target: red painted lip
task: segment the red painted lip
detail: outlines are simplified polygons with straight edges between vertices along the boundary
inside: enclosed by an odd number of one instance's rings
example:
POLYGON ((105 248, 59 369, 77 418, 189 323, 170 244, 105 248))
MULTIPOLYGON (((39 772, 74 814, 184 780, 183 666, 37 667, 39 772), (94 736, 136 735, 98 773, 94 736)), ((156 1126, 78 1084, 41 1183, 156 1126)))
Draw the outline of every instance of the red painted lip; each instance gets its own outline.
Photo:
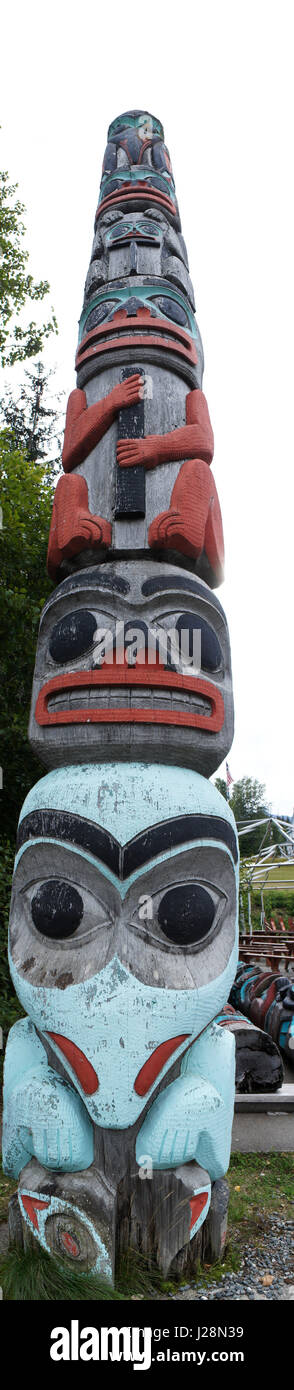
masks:
POLYGON ((172 324, 170 320, 151 315, 150 309, 143 308, 138 310, 137 314, 128 316, 126 310, 118 309, 108 323, 102 323, 85 334, 77 349, 75 364, 77 370, 82 366, 84 362, 101 353, 110 353, 114 349, 127 346, 137 349, 143 346, 164 348, 165 351, 175 352, 195 367, 198 361, 194 338, 178 325, 172 324))
POLYGON ((166 1062, 169 1058, 181 1045, 185 1041, 190 1037, 190 1033, 172 1038, 161 1044, 156 1048, 138 1073, 134 1085, 134 1089, 140 1097, 144 1097, 150 1089, 152 1085, 163 1068, 166 1062))
POLYGON ((131 668, 122 666, 104 666, 98 670, 59 675, 47 681, 41 689, 36 702, 35 713, 36 722, 41 726, 74 723, 144 723, 170 725, 204 729, 209 733, 218 733, 224 724, 224 702, 220 691, 210 681, 200 678, 162 670, 156 664, 131 668), (48 711, 49 698, 62 691, 91 686, 137 687, 141 685, 170 691, 174 689, 201 695, 211 702, 211 713, 206 716, 196 711, 180 712, 166 710, 126 709, 112 709, 114 710, 88 708, 48 711))
POLYGON ((85 1094, 90 1095, 97 1091, 99 1084, 97 1075, 92 1065, 88 1060, 83 1053, 73 1042, 62 1035, 57 1034, 49 1031, 48 1036, 63 1054, 66 1058, 80 1083, 85 1094))
POLYGON ((130 182, 122 183, 122 192, 118 189, 106 195, 98 206, 95 218, 95 227, 100 216, 110 207, 124 203, 130 204, 131 200, 135 199, 141 203, 159 204, 163 209, 178 220, 178 215, 177 210, 170 197, 154 187, 150 181, 146 181, 140 180, 138 184, 130 182))

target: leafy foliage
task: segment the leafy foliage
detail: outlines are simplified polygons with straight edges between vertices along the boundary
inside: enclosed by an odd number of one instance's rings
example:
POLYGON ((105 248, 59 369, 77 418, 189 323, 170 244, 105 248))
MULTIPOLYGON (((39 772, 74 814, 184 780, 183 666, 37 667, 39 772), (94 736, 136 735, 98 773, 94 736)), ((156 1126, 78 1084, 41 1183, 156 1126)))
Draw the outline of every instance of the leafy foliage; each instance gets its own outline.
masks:
POLYGON ((0 409, 3 427, 9 430, 14 448, 24 451, 32 463, 48 462, 47 476, 49 476, 49 461, 53 479, 60 468, 61 440, 60 416, 57 412, 63 393, 54 396, 54 409, 50 400, 50 382, 54 375, 54 371, 45 372, 42 362, 38 360, 31 370, 25 370, 23 383, 19 388, 17 398, 12 390, 8 390, 0 402, 0 409))
POLYGON ((233 810, 236 822, 249 821, 269 814, 269 809, 265 802, 265 786, 255 779, 245 776, 238 781, 234 782, 233 789, 230 799, 230 804, 233 810))
MULTIPOLYGON (((245 776, 238 781, 234 782, 229 801, 239 831, 244 823, 262 819, 269 815, 269 809, 265 802, 265 786, 255 779, 245 776)), ((264 835, 265 827, 261 826, 251 833, 240 837, 240 857, 247 857, 258 852, 264 835)), ((222 779, 216 777, 215 782, 216 787, 226 799, 226 782, 222 779)))
POLYGON ((22 242, 26 230, 23 222, 24 206, 15 196, 18 185, 10 184, 8 172, 3 170, 0 174, 0 250, 1 258, 0 281, 0 300, 1 304, 0 323, 0 359, 3 366, 11 366, 16 362, 38 355, 42 349, 44 342, 52 332, 57 333, 57 325, 54 312, 51 308, 51 317, 40 327, 32 320, 24 327, 17 321, 22 310, 26 306, 28 301, 41 301, 48 294, 49 286, 47 279, 35 283, 31 274, 27 273, 28 252, 24 248, 22 242))
POLYGON ((215 780, 215 785, 217 789, 224 798, 226 801, 227 797, 227 787, 225 779, 219 778, 217 777, 215 780))
POLYGON ((3 767, 3 789, 2 798, 5 821, 5 834, 14 839, 17 820, 23 799, 30 787, 43 772, 30 750, 27 739, 27 728, 38 627, 41 609, 52 587, 46 575, 46 555, 52 506, 53 488, 48 482, 47 470, 42 466, 35 468, 21 449, 15 449, 9 430, 0 433, 0 492, 3 517, 3 527, 0 533, 0 543, 2 555, 2 585, 0 599, 0 623, 3 642, 1 668, 0 721, 1 751, 3 767))

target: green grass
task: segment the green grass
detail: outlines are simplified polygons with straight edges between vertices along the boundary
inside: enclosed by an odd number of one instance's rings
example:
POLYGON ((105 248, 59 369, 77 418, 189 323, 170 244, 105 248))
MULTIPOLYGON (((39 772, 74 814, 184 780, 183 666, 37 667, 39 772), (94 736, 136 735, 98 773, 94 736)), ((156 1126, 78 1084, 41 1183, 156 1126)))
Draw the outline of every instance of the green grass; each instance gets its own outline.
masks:
POLYGON ((228 1176, 230 1191, 229 1222, 231 1233, 236 1227, 240 1239, 258 1234, 261 1220, 269 1220, 272 1213, 276 1212, 287 1220, 294 1215, 294 1153, 273 1153, 269 1154, 232 1154, 228 1176))
POLYGON ((1 1165, 0 1166, 0 1222, 7 1220, 9 1199, 16 1189, 16 1180, 11 1180, 4 1175, 1 1165))
MULTIPOLYGON (((121 1261, 115 1292, 110 1286, 97 1278, 69 1272, 37 1246, 27 1251, 12 1250, 0 1259, 0 1283, 3 1287, 4 1299, 8 1301, 54 1301, 59 1300, 98 1301, 107 1300, 111 1301, 131 1299, 146 1300, 164 1299, 168 1294, 177 1291, 178 1283, 174 1280, 163 1279, 156 1269, 148 1269, 145 1258, 130 1250, 121 1261)), ((286 1220, 294 1215, 294 1154, 271 1153, 267 1154, 232 1154, 228 1176, 230 1191, 228 1237, 223 1259, 211 1265, 198 1266, 193 1278, 205 1284, 220 1279, 225 1272, 237 1272, 249 1241, 259 1246, 274 1212, 286 1220)), ((17 1185, 0 1174, 0 1219, 7 1219, 8 1199, 17 1185)))
POLYGON ((0 1257, 0 1281, 3 1291, 4 1301, 87 1301, 122 1300, 123 1296, 118 1290, 114 1291, 107 1283, 92 1276, 81 1275, 65 1270, 39 1246, 26 1251, 11 1249, 7 1255, 0 1257))

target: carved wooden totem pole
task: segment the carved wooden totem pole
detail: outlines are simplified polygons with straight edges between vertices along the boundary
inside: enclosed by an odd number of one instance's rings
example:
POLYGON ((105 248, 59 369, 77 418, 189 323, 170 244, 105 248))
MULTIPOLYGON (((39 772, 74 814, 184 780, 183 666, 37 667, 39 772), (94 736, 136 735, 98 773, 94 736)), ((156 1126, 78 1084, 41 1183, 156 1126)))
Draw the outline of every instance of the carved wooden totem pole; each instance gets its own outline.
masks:
POLYGON ((220 508, 212 470, 213 434, 202 385, 203 355, 170 161, 160 121, 135 110, 115 120, 109 130, 76 358, 77 386, 69 398, 62 458, 64 473, 56 488, 48 552, 48 569, 57 586, 41 613, 30 721, 30 742, 49 770, 26 797, 19 824, 10 920, 10 968, 15 989, 27 1015, 11 1029, 6 1052, 4 1114, 4 1170, 19 1179, 18 1200, 24 1230, 61 1258, 114 1280, 119 1253, 130 1246, 153 1258, 164 1273, 195 1268, 210 1211, 216 1210, 229 1160, 235 1084, 234 1032, 216 1021, 228 999, 238 960, 237 907, 238 845, 233 813, 209 779, 228 752, 234 731, 229 635, 225 615, 215 591, 223 576, 223 538, 220 508))

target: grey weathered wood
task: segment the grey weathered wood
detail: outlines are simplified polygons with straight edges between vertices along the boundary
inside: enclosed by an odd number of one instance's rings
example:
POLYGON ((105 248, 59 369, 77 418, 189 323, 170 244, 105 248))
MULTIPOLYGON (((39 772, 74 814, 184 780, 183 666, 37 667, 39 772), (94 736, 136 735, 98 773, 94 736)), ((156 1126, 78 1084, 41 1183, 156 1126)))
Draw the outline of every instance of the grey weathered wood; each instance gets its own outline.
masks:
MULTIPOLYGON (((207 1258, 213 1261, 220 1258, 224 1250, 227 1222, 229 1188, 227 1182, 219 1180, 212 1185, 211 1206, 205 1221, 192 1240, 189 1239, 190 1212, 189 1201, 198 1182, 208 1177, 196 1164, 191 1163, 180 1169, 153 1173, 152 1179, 140 1179, 137 1171, 134 1175, 131 1162, 120 1181, 110 1182, 109 1176, 99 1171, 96 1164, 84 1173, 76 1174, 49 1173, 33 1159, 23 1171, 20 1178, 20 1193, 28 1189, 43 1196, 57 1197, 73 1207, 72 1219, 65 1206, 65 1219, 75 1232, 81 1230, 83 1218, 89 1218, 98 1235, 102 1239, 112 1263, 112 1279, 114 1284, 119 1268, 121 1258, 129 1252, 144 1259, 151 1270, 158 1269, 164 1276, 191 1275, 195 1273, 200 1258, 207 1258)), ((85 1272, 93 1268, 97 1252, 90 1239, 86 1257, 73 1259, 65 1254, 58 1242, 58 1221, 52 1231, 52 1219, 49 1215, 51 1252, 61 1261, 85 1272)), ((35 1239, 22 1216, 17 1202, 18 1214, 14 1218, 14 1227, 18 1232, 17 1243, 21 1244, 21 1228, 25 1248, 32 1247, 35 1239)), ((10 1243, 15 1243, 13 1236, 11 1227, 10 1243)), ((61 1212, 59 1223, 63 1220, 61 1212)))
POLYGON ((8 1218, 9 1240, 10 1247, 16 1246, 22 1249, 24 1248, 24 1234, 23 1223, 20 1210, 17 1192, 10 1197, 8 1208, 8 1218))
MULTIPOLYGON (((185 569, 150 560, 147 569, 143 559, 126 559, 82 570, 63 581, 44 607, 40 623, 33 685, 29 735, 34 752, 49 767, 70 763, 117 758, 134 758, 189 766, 210 777, 226 755, 232 742, 234 721, 230 647, 228 630, 225 614, 218 599, 206 584, 197 579, 197 591, 193 591, 194 580, 185 569), (35 705, 43 684, 63 672, 62 666, 50 658, 50 636, 55 625, 68 615, 88 608, 97 618, 97 622, 115 633, 116 622, 146 623, 149 629, 162 623, 172 629, 175 623, 175 614, 189 612, 205 619, 216 635, 223 655, 223 661, 219 672, 214 673, 213 680, 224 701, 224 723, 218 734, 212 734, 203 729, 157 724, 116 724, 82 723, 42 726, 35 721, 35 705), (160 585, 158 596, 148 597, 144 591, 145 580, 153 581, 158 577, 160 585), (124 582, 128 590, 124 595, 116 586, 124 582)), ((66 665, 64 670, 84 671, 92 669, 95 663, 95 652, 90 651, 80 658, 66 665)), ((162 706, 162 697, 158 690, 152 693, 143 688, 141 706, 155 709, 162 706)), ((174 708, 190 708, 189 694, 172 696, 167 687, 164 693, 167 709, 174 698, 174 708)), ((109 692, 104 695, 105 709, 111 702, 109 692)), ((145 526, 145 520, 129 524, 145 526)), ((129 523, 124 521, 115 523, 124 527, 129 523)), ((207 679, 208 673, 203 670, 199 673, 207 679)), ((127 697, 121 692, 122 704, 127 697)), ((185 669, 180 661, 178 670, 185 669)), ((74 698, 71 692, 70 705, 74 698)))

